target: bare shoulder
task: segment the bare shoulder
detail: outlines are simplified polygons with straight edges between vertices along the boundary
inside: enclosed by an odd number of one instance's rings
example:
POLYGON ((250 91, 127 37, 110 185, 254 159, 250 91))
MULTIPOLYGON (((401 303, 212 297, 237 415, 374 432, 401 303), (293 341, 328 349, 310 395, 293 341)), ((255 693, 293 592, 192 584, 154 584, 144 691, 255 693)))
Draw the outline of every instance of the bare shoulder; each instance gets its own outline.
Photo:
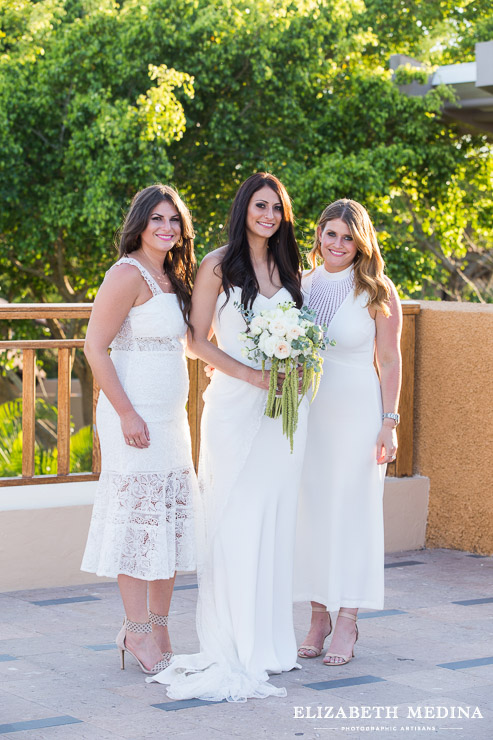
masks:
POLYGON ((111 267, 106 274, 103 282, 98 291, 98 296, 106 296, 115 298, 121 296, 130 297, 133 301, 142 288, 143 278, 138 268, 133 265, 124 263, 122 264, 116 264, 111 267))
POLYGON ((385 276, 385 279, 389 288, 390 292, 389 300, 388 300, 391 316, 400 317, 402 313, 402 309, 399 296, 396 288, 394 284, 391 279, 387 276, 385 276))
POLYGON ((202 259, 199 270, 202 275, 206 274, 210 277, 214 277, 219 280, 221 280, 221 275, 220 266, 227 250, 227 246, 224 246, 210 252, 202 259))
POLYGON ((227 244, 221 247, 210 252, 203 258, 201 263, 213 268, 221 263, 227 251, 227 244))
POLYGON ((398 299, 398 295, 397 290, 394 284, 390 278, 386 275, 384 275, 385 282, 386 282, 389 289, 390 289, 391 297, 396 298, 398 299))
POLYGON ((142 278, 141 272, 138 267, 135 265, 127 263, 116 263, 110 267, 105 276, 104 282, 114 284, 123 283, 128 285, 134 283, 139 285, 142 278))

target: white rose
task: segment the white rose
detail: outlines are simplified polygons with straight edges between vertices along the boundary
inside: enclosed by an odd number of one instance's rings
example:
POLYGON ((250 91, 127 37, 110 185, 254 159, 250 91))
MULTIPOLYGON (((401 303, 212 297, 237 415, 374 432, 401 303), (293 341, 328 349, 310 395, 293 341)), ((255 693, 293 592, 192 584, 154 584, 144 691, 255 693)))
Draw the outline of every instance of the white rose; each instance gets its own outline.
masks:
POLYGON ((287 311, 284 313, 285 318, 292 322, 297 322, 299 318, 299 310, 296 308, 292 308, 287 311))
POLYGON ((258 342, 258 344, 259 348, 263 350, 263 347, 265 343, 271 336, 269 332, 265 330, 264 330, 259 337, 258 342))
POLYGON ((281 360, 288 358, 290 355, 290 346, 288 342, 284 340, 276 341, 274 352, 275 357, 281 360))
POLYGON ((250 325, 250 330, 256 334, 260 334, 261 329, 262 330, 266 328, 268 324, 267 320, 261 315, 256 315, 253 319, 250 325), (260 331, 257 331, 258 328, 260 331))
POLYGON ((264 341, 262 351, 269 357, 273 357, 278 342, 278 338, 270 336, 264 341))
POLYGON ((271 333, 279 337, 283 337, 286 336, 286 332, 287 328, 286 323, 281 319, 274 319, 270 324, 269 328, 271 333))
POLYGON ((244 332, 240 332, 238 335, 238 341, 242 342, 246 341, 247 337, 247 334, 244 332))
POLYGON ((287 328, 286 337, 289 340, 293 340, 298 339, 303 333, 304 335, 304 331, 301 327, 296 324, 293 325, 287 328))
POLYGON ((241 350, 241 354, 243 356, 241 357, 248 358, 249 352, 247 348, 245 347, 244 346, 241 350))

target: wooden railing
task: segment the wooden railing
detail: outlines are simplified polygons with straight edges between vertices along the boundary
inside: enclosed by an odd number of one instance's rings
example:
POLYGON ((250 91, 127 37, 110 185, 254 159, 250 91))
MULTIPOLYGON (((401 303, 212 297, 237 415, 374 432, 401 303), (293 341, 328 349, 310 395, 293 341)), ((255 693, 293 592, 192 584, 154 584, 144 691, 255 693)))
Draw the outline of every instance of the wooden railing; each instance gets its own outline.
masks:
MULTIPOLYGON (((98 480, 100 471, 100 450, 96 432, 94 432, 92 456, 92 471, 85 473, 70 473, 70 429, 71 357, 73 350, 84 346, 84 339, 42 339, 36 340, 0 341, 0 350, 19 350, 22 354, 22 478, 16 477, 0 478, 0 487, 25 484, 51 483, 98 480), (58 358, 57 475, 35 475, 35 413, 36 391, 36 350, 57 350, 58 358)), ((27 319, 31 320, 54 319, 88 319, 92 308, 91 304, 2 304, 0 308, 0 319, 27 319)), ((97 387, 93 388, 94 405, 97 397, 97 387)))
MULTIPOLYGON (((22 352, 23 381, 23 407, 22 428, 23 432, 22 477, 0 478, 0 487, 13 485, 97 480, 100 472, 100 453, 96 430, 93 438, 92 471, 85 473, 70 473, 70 403, 71 381, 71 355, 74 348, 83 348, 84 339, 45 340, 0 341, 0 350, 15 349, 22 352), (58 415, 57 438, 58 462, 57 475, 35 475, 34 467, 35 419, 35 380, 36 352, 40 349, 58 350, 58 415)), ((399 447, 396 461, 387 467, 387 475, 400 477, 413 475, 413 421, 414 387, 415 319, 420 310, 419 304, 404 301, 402 305, 404 318, 401 345, 403 361, 403 380, 400 404, 401 423, 398 429, 399 447)), ((0 319, 74 319, 89 318, 92 304, 2 304, 0 308, 0 319)), ((204 362, 188 360, 190 380, 190 390, 188 404, 188 416, 191 433, 194 464, 198 464, 200 441, 200 423, 203 406, 202 395, 209 382, 203 370, 204 362)), ((99 388, 93 384, 93 418, 99 388)))

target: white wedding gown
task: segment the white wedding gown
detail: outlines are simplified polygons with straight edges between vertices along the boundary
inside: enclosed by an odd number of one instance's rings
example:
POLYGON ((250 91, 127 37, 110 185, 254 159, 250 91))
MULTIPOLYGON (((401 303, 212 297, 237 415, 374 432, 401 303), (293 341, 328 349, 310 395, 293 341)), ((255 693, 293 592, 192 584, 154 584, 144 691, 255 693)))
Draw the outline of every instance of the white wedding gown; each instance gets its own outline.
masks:
MULTIPOLYGON (((301 403, 293 455, 287 438, 283 435, 281 419, 272 420, 264 415, 267 392, 216 370, 204 395, 205 405, 202 421, 199 473, 200 493, 196 508, 199 593, 197 612, 197 629, 200 641, 200 653, 193 655, 177 655, 167 669, 151 679, 169 685, 167 691, 169 698, 240 701, 272 695, 285 696, 286 690, 269 684, 268 674, 288 671, 298 666, 292 614, 293 561, 298 491, 305 444, 308 401, 301 403)), ((238 333, 245 330, 245 322, 233 302, 241 300, 241 290, 235 287, 227 304, 223 293, 218 297, 213 325, 219 348, 244 364, 238 333)), ((283 288, 270 299, 258 294, 253 307, 256 313, 292 299, 287 290, 283 288)))

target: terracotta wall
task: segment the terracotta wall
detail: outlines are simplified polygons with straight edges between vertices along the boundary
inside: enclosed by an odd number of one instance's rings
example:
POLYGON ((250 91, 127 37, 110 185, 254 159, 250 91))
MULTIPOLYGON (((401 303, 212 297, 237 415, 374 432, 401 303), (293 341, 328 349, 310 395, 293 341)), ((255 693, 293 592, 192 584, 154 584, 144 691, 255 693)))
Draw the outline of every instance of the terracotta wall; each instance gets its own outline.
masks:
POLYGON ((429 510, 426 545, 430 547, 447 547, 485 554, 493 554, 493 305, 420 301, 421 313, 416 318, 415 415, 415 472, 430 478, 429 510))

